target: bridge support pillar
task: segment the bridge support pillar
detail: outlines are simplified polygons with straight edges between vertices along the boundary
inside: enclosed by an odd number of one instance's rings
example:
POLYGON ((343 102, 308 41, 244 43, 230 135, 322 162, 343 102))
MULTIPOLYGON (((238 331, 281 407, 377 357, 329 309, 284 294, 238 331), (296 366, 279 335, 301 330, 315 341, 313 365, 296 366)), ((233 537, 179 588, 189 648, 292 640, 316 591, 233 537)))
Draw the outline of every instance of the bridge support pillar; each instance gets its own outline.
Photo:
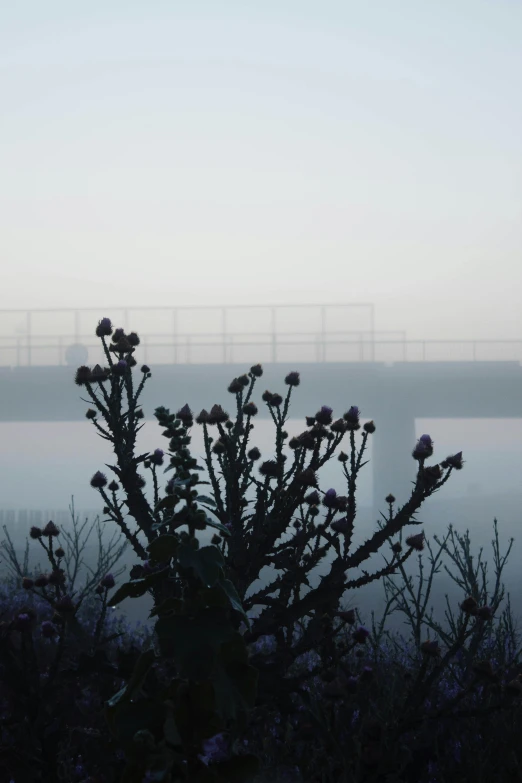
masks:
POLYGON ((380 412, 375 414, 376 431, 372 436, 373 492, 373 518, 383 520, 379 512, 387 513, 388 506, 384 499, 391 493, 396 499, 395 508, 403 505, 410 497, 418 469, 418 464, 411 455, 416 443, 415 417, 407 405, 401 406, 391 401, 389 406, 383 407, 380 412))

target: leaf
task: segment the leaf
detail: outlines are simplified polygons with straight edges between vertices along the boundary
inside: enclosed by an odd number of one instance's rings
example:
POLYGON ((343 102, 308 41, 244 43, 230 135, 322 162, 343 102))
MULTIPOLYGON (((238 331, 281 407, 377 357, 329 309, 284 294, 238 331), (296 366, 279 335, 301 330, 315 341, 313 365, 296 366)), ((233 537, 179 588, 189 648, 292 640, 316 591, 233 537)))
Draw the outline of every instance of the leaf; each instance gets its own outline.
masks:
POLYGON ((142 579, 133 580, 122 585, 111 598, 108 603, 109 607, 113 607, 120 603, 127 598, 131 597, 136 598, 142 596, 162 578, 165 570, 165 569, 148 575, 142 579))
POLYGON ((227 596, 233 608, 241 614, 245 619, 248 627, 250 630, 250 620, 243 607, 241 601, 233 584, 229 579, 220 579, 219 584, 227 596))
POLYGON ((158 606, 153 607, 149 614, 149 618, 156 616, 160 616, 172 612, 177 613, 182 611, 183 605, 183 600, 170 597, 166 599, 158 606))
POLYGON ((231 535, 230 531, 225 526, 218 522, 216 522, 207 516, 206 521, 207 525, 216 529, 220 531, 224 536, 230 537, 231 535))
POLYGON ((168 561, 175 555, 179 545, 179 539, 173 535, 168 534, 160 536, 151 542, 146 548, 152 559, 161 562, 168 561))
POLYGON ((172 495, 168 495, 161 499, 158 503, 154 509, 154 515, 161 510, 166 509, 172 509, 179 503, 179 499, 172 495))
POLYGON ((206 587, 212 587, 218 580, 222 572, 224 561, 220 551, 214 546, 208 546, 195 550, 184 544, 180 544, 177 555, 179 564, 183 568, 191 568, 206 587))
POLYGON ((205 495, 199 495, 195 498, 196 502, 202 503, 206 503, 210 505, 215 507, 216 505, 215 501, 211 498, 205 495))
POLYGON ((114 709, 117 705, 123 702, 129 701, 141 686, 155 658, 155 653, 153 649, 149 649, 140 655, 136 663, 132 674, 127 685, 106 702, 106 707, 109 711, 114 709))

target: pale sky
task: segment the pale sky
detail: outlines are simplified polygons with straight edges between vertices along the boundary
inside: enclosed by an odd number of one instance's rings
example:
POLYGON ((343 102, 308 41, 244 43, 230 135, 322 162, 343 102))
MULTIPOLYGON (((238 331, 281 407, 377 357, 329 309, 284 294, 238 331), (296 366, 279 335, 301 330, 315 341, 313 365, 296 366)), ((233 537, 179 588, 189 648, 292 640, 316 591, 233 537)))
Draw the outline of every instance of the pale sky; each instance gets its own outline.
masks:
POLYGON ((522 338, 522 5, 519 0, 274 0, 96 1, 19 0, 0 4, 0 308, 193 304, 375 302, 378 330, 406 330, 409 338, 522 338))

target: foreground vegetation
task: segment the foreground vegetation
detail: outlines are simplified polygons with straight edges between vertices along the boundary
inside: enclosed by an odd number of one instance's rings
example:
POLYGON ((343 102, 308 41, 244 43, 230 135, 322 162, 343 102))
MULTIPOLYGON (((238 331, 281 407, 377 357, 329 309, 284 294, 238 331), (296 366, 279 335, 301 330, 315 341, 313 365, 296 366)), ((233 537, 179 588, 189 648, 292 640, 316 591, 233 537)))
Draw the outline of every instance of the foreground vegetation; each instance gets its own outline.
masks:
POLYGON ((301 381, 295 370, 285 376, 286 396, 266 390, 261 394, 275 427, 275 453, 265 461, 252 441, 257 405, 252 398, 263 367, 256 365, 229 385, 236 411, 234 419, 217 403, 195 416, 187 403, 174 414, 162 407, 154 413, 169 443, 167 472, 173 471, 161 498, 158 471, 167 456, 162 449, 135 456, 136 437, 143 412, 138 400, 151 371, 144 365, 135 390, 133 371, 139 335, 115 330, 105 317, 96 327, 108 366, 79 367, 74 378, 93 403, 85 415, 114 449, 113 481, 99 470, 90 480, 103 499, 105 523, 112 522, 137 556, 129 578, 115 590, 119 574, 113 570, 124 549, 113 539, 106 548, 100 536, 98 566, 83 573, 81 532, 73 513, 73 533, 59 530, 51 520, 45 528, 31 528, 30 539, 43 550, 50 565, 29 574, 27 551, 21 564, 7 530, 3 551, 9 573, 4 577, 0 627, 1 777, 16 783, 57 780, 102 782, 291 780, 322 783, 521 780, 519 639, 501 577, 511 547, 501 556, 495 519, 493 546, 494 577, 491 585, 481 553, 473 558, 469 536, 450 529, 434 550, 424 532, 406 534, 422 504, 463 467, 462 452, 431 466, 424 463, 434 454, 432 437, 423 434, 411 454, 419 466, 410 499, 398 509, 393 494, 386 497, 388 511, 366 542, 353 548, 356 482, 368 438, 377 431, 373 421, 361 426, 359 408, 353 405, 337 421, 326 404, 306 420, 307 429, 291 438, 285 428, 292 394, 301 381), (444 623, 427 611, 432 586, 445 558, 447 571, 463 593, 456 607, 447 601, 444 623), (111 615, 110 607, 147 593, 155 599, 149 628, 133 628, 111 615), (357 608, 357 591, 376 579, 382 581, 385 610, 382 617, 362 617, 357 608), (319 470, 335 456, 345 481, 346 495, 320 488, 319 470), (189 449, 194 422, 204 430, 205 466, 199 465, 189 449), (393 634, 385 627, 392 612, 404 614, 408 635, 393 634), (330 566, 317 587, 311 588, 310 576, 330 556, 330 566), (278 573, 269 583, 257 589, 264 567, 273 566, 278 573), (200 546, 197 533, 209 527, 215 531, 210 546, 200 546), (419 558, 416 583, 404 567, 412 556, 419 558), (151 498, 144 493, 148 481, 138 470, 147 471, 152 485, 151 498), (383 561, 371 574, 367 569, 379 554, 383 561), (349 455, 340 449, 345 437, 349 438, 349 455), (424 559, 430 562, 430 574, 424 577, 424 559))

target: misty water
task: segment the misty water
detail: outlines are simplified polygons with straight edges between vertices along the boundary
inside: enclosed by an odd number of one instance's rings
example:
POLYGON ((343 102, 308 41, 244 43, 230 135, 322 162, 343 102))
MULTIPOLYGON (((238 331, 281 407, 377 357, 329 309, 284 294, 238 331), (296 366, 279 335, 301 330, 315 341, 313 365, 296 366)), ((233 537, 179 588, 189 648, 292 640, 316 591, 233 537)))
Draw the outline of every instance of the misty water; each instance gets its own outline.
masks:
MULTIPOLYGON (((439 551, 433 536, 443 537, 451 523, 460 535, 469 529, 473 555, 482 547, 492 587, 494 582, 492 539, 494 516, 498 521, 501 555, 506 551, 511 536, 515 539, 503 576, 517 618, 522 587, 520 530, 522 519, 522 441, 520 420, 416 420, 416 437, 429 432, 435 443, 432 464, 461 449, 465 462, 462 472, 454 471, 449 482, 423 505, 416 516, 424 524, 406 527, 406 535, 423 530, 434 551, 439 551)), ((0 526, 6 525, 21 561, 29 526, 52 520, 72 531, 71 515, 68 508, 74 496, 75 514, 82 524, 86 517, 92 523, 98 514, 102 520, 103 500, 89 484, 93 472, 101 469, 110 478, 112 474, 105 464, 116 464, 109 443, 101 439, 89 421, 60 423, 0 423, 0 526)), ((372 512, 372 462, 360 471, 356 497, 358 509, 352 551, 377 529, 377 515, 372 512)), ((382 582, 345 594, 345 604, 359 608, 368 623, 371 609, 379 619, 385 604, 382 582)), ((443 620, 446 593, 454 610, 463 594, 442 570, 435 578, 430 601, 436 618, 443 620)), ((168 447, 168 440, 161 435, 162 430, 154 419, 147 421, 138 435, 136 454, 168 447)), ((257 420, 251 443, 259 447, 265 460, 274 456, 274 426, 271 421, 257 420)), ((321 491, 333 487, 341 494, 347 493, 340 462, 334 459, 319 472, 321 491)), ((146 622, 153 601, 147 596, 141 599, 127 599, 115 612, 124 614, 132 621, 146 622)), ((129 568, 139 560, 129 546, 113 570, 127 566, 118 583, 127 579, 129 568)), ((203 465, 202 430, 195 424, 191 449, 203 465)), ((98 548, 94 531, 84 554, 87 565, 95 566, 98 548)), ((37 542, 30 541, 30 564, 48 566, 37 542)), ((385 564, 381 553, 362 565, 371 573, 385 564)), ((290 437, 304 430, 304 421, 292 420, 286 423, 290 437)), ((404 616, 397 613, 389 618, 387 627, 404 630, 404 616)), ((408 562, 406 570, 417 578, 419 556, 413 555, 408 562)), ((104 540, 108 542, 116 528, 114 522, 102 523, 104 540)), ((313 587, 332 560, 329 556, 310 580, 313 587)), ((266 568, 252 590, 258 590, 274 570, 266 568)), ((429 573, 429 553, 427 549, 421 554, 425 576, 429 573)), ((210 530, 200 534, 201 543, 208 543, 212 534, 210 530)), ((170 475, 163 477, 160 469, 160 496, 170 475)), ((151 478, 144 489, 150 502, 152 498, 151 478)), ((372 440, 370 436, 366 459, 372 459, 372 440)), ((416 463, 411 459, 411 481, 415 477, 416 463)), ((6 563, 1 561, 0 574, 7 571, 6 563)), ((451 566, 447 555, 443 555, 442 563, 451 566)), ((358 568, 348 578, 356 578, 361 572, 358 568)), ((129 517, 127 522, 134 531, 135 521, 129 517)), ((389 558, 389 549, 386 545, 382 552, 389 558)), ((380 511, 386 512, 385 504, 381 500, 380 511)), ((356 440, 358 448, 362 439, 359 433, 356 440)), ((401 505, 407 498, 398 496, 401 505)), ((77 587, 84 583, 81 575, 77 587)), ((141 473, 148 479, 148 470, 141 473)), ((0 540, 6 537, 1 529, 0 540)))

